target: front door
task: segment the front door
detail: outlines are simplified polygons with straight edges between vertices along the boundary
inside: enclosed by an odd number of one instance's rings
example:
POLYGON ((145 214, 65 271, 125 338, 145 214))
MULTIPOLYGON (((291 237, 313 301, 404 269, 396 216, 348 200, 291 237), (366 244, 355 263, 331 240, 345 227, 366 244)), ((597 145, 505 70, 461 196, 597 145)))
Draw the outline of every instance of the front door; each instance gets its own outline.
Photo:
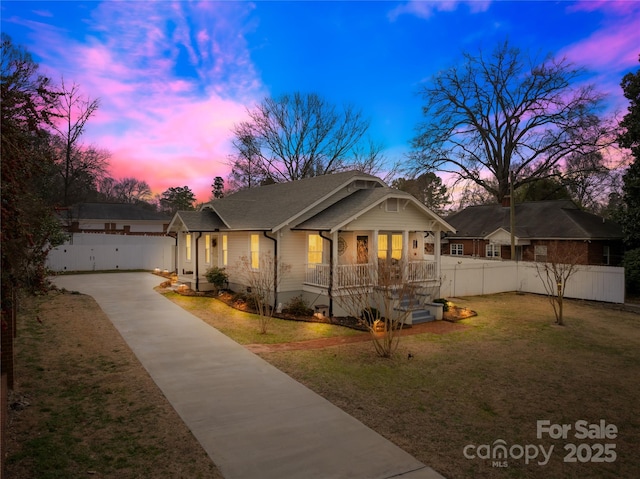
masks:
POLYGON ((357 264, 367 264, 369 261, 368 238, 368 236, 363 236, 357 235, 357 264))

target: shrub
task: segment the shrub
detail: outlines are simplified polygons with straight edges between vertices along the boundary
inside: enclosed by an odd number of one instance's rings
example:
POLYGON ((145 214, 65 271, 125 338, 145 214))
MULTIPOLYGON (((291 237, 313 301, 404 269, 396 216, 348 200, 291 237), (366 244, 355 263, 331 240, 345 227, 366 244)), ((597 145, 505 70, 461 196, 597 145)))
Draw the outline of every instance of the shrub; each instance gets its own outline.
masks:
POLYGON ((380 320, 381 316, 380 312, 375 308, 371 307, 372 308, 367 308, 361 311, 360 318, 364 321, 369 325, 373 325, 375 321, 380 320))
POLYGON ((206 271, 205 276, 208 282, 214 285, 215 289, 218 290, 222 288, 228 281, 228 276, 224 268, 212 267, 206 271))
POLYGON ((312 316, 314 312, 312 308, 310 308, 308 302, 304 299, 302 294, 291 299, 286 305, 283 312, 297 316, 312 316))
POLYGON ((438 303, 443 304, 443 312, 447 312, 449 309, 449 301, 444 298, 441 298, 433 300, 433 303, 438 303))
POLYGON ((626 251, 624 256, 623 265, 625 269, 625 276, 626 290, 627 294, 636 295, 640 293, 640 248, 626 251))

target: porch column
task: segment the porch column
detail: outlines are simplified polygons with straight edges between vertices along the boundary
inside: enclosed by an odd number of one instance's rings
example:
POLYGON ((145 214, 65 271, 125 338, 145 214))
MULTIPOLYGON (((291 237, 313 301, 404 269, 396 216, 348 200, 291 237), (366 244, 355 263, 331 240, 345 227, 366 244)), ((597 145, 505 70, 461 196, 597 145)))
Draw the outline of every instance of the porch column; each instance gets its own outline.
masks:
POLYGON ((403 230, 402 235, 402 253, 401 264, 403 265, 401 269, 402 278, 403 282, 408 280, 407 276, 409 272, 409 233, 407 230, 403 230))
POLYGON ((440 282, 441 270, 441 233, 439 229, 432 232, 434 236, 434 259, 436 263, 436 279, 440 282))
POLYGON ((333 289, 334 287, 334 278, 338 263, 339 263, 338 244, 339 234, 337 230, 336 232, 332 233, 332 244, 331 242, 332 250, 331 254, 332 262, 330 268, 334 273, 330 278, 330 288, 333 289))
POLYGON ((372 239, 372 249, 369 253, 369 262, 374 265, 377 260, 378 256, 378 238, 379 230, 375 229, 377 230, 373 230, 372 239))

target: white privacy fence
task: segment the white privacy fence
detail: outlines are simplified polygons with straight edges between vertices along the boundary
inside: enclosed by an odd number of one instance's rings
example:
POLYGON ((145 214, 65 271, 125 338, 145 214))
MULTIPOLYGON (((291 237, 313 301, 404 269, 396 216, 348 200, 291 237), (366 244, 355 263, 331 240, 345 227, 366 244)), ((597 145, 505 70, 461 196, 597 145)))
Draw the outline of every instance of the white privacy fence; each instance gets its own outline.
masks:
POLYGON ((74 233, 72 240, 52 250, 48 255, 47 266, 51 270, 59 272, 66 271, 84 271, 126 269, 141 269, 152 270, 156 268, 165 269, 171 271, 175 269, 174 257, 175 253, 175 239, 163 236, 116 235, 96 233, 74 233))
MULTIPOLYGON (((511 291, 518 291, 542 294, 547 294, 535 264, 530 262, 497 261, 459 257, 443 256, 441 268, 441 297, 448 297, 480 295, 511 291)), ((566 286, 565 297, 617 303, 624 303, 624 267, 590 266, 577 266, 577 270, 570 278, 566 286)))

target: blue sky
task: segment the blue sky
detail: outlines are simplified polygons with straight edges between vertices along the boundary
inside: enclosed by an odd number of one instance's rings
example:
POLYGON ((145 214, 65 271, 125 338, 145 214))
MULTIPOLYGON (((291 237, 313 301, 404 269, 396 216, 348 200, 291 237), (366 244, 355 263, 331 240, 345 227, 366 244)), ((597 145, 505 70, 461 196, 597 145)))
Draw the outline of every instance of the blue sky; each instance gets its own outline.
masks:
POLYGON ((202 201, 208 200, 214 176, 227 176, 232 125, 246 119, 246 110, 263 98, 296 91, 317 93, 336 104, 348 103, 360 108, 371 121, 370 137, 384 145, 387 157, 392 160, 403 159, 421 116, 421 101, 416 91, 436 73, 460 61, 462 51, 488 50, 508 38, 511 43, 539 59, 550 53, 566 57, 589 70, 584 78, 609 95, 606 108, 611 112, 627 108, 619 84, 624 73, 637 70, 640 51, 640 1, 459 1, 449 0, 409 2, 365 1, 230 2, 72 1, 3 1, 0 5, 2 31, 29 50, 46 74, 78 83, 87 96, 101 99, 101 108, 91 121, 83 141, 111 150, 111 174, 115 177, 133 176, 149 183, 156 194, 171 186, 190 186, 202 201))

